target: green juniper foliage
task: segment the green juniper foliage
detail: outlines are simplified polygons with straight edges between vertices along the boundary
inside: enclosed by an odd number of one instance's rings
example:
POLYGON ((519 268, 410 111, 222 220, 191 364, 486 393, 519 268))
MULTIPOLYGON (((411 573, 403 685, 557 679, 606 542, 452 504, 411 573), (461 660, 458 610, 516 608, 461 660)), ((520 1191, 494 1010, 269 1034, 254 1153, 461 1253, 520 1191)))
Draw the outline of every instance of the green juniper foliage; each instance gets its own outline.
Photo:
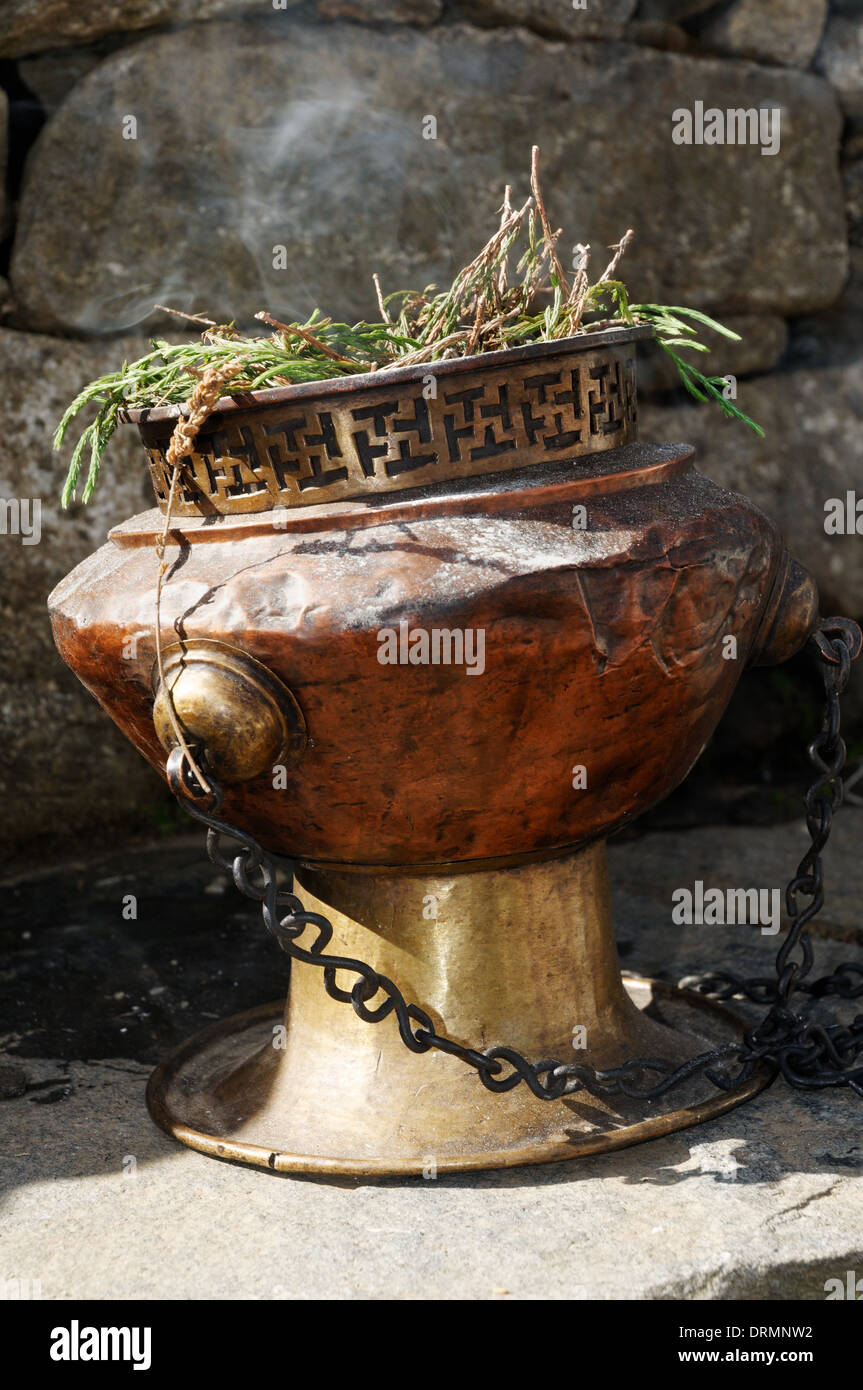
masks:
POLYGON ((503 349, 519 345, 564 339, 614 326, 649 324, 660 346, 670 355, 688 392, 698 401, 715 400, 725 414, 763 432, 724 395, 725 378, 707 375, 680 353, 688 349, 700 354, 710 351, 698 338, 698 328, 707 328, 738 342, 739 336, 698 310, 649 304, 630 305, 625 284, 616 277, 617 266, 633 234, 629 231, 617 246, 607 270, 592 286, 588 280, 589 247, 577 247, 571 285, 555 250, 559 233, 550 230, 538 179, 538 151, 533 151, 532 197, 514 212, 507 188, 498 229, 475 259, 460 271, 448 290, 399 291, 384 297, 375 276, 380 319, 351 325, 335 322, 316 310, 305 323, 282 324, 263 311, 255 316, 274 330, 267 336, 246 336, 232 324, 218 325, 199 316, 180 315, 207 325, 199 340, 179 345, 153 338, 150 353, 88 384, 70 404, 54 433, 54 448, 60 448, 72 421, 84 410, 96 410, 74 447, 62 496, 64 508, 73 501, 86 463, 82 500, 89 502, 98 480, 102 459, 123 408, 150 408, 187 402, 203 371, 237 360, 243 365, 230 383, 231 394, 503 349), (515 276, 510 280, 510 264, 519 250, 515 276))

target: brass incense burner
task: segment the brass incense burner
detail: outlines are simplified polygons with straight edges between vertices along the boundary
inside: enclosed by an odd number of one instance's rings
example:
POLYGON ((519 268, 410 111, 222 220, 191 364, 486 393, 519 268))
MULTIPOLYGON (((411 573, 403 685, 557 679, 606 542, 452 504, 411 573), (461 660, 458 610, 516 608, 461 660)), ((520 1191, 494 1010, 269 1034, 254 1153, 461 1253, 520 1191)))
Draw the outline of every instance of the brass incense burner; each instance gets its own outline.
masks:
MULTIPOLYGON (((740 1034, 735 1015, 700 996, 620 975, 614 946, 604 838, 668 794, 685 776, 720 719, 745 664, 782 662, 806 642, 817 621, 816 587, 757 508, 694 471, 691 447, 637 442, 635 328, 456 360, 267 391, 220 402, 183 473, 162 604, 163 669, 179 720, 225 788, 224 818, 294 864, 305 904, 333 922, 336 954, 366 961, 432 1018, 437 1032, 470 1047, 509 1046, 531 1058, 580 1058, 601 1069, 637 1055, 678 1063, 740 1034)), ((544 1103, 524 1087, 493 1095, 456 1056, 408 1050, 392 1016, 373 1026, 324 990, 319 968, 295 962, 288 1000, 218 1024, 190 1041, 153 1074, 147 1098, 156 1122, 193 1148, 275 1169, 365 1174, 475 1168, 560 1158, 627 1145, 723 1112, 767 1083, 764 1069, 730 1092, 718 1092, 701 1077, 659 1101, 605 1100, 583 1093, 544 1103)), ((153 544, 163 522, 157 509, 124 523, 55 589, 49 604, 62 657, 158 772, 175 741, 155 667, 153 544)), ((135 412, 162 510, 167 492, 165 454, 178 409, 135 412)), ((350 972, 334 973, 349 1000, 350 972)))

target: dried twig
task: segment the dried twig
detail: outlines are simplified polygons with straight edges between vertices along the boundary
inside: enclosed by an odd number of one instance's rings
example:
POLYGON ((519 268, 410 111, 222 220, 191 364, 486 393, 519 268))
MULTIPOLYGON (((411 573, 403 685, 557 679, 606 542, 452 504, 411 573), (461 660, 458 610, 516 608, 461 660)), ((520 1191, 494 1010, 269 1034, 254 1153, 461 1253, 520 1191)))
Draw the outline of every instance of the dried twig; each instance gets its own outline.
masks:
POLYGON ((287 325, 274 318, 266 311, 258 311, 255 315, 256 319, 266 323, 275 328, 284 335, 298 337, 330 359, 342 364, 349 364, 352 368, 356 366, 356 362, 351 359, 346 358, 307 330, 296 324, 287 325))
MULTIPOLYGON (((507 184, 505 188, 501 214, 500 230, 508 223, 512 215, 512 207, 511 203, 512 193, 512 186, 507 184)), ((504 256, 501 261, 497 285, 498 296, 502 299, 506 291, 507 285, 508 263, 508 257, 504 256)))
POLYGON ((447 336, 429 343, 414 351, 399 357, 394 365, 402 366, 414 364, 429 360, 429 358, 440 354, 441 350, 445 349, 467 338, 470 330, 462 329, 447 336))
POLYGON ((466 355, 470 356, 474 352, 479 341, 486 313, 486 300, 478 296, 474 326, 466 347, 466 355))
POLYGON ((601 281, 615 280, 617 270, 623 255, 634 237, 634 229, 628 229, 619 243, 609 248, 615 253, 601 277, 601 281))
POLYGON ((459 274, 448 293, 436 303, 428 320, 423 329, 424 336, 427 341, 449 320, 455 319, 471 301, 472 293, 489 269, 497 265, 504 247, 514 240, 522 226, 525 218, 533 206, 533 199, 529 197, 521 209, 502 220, 498 230, 481 251, 459 274))
POLYGON ((153 309, 191 322, 204 325, 212 328, 220 326, 215 321, 198 314, 194 314, 182 311, 160 304, 155 304, 153 309))
POLYGON ((564 300, 568 298, 569 286, 556 249, 556 242, 561 232, 552 233, 542 196, 539 178, 539 146, 534 146, 532 150, 531 179, 532 194, 540 217, 546 248, 552 270, 557 279, 564 300))
POLYGON ((580 325, 589 290, 590 245, 578 243, 574 249, 575 257, 577 261, 575 268, 575 276, 567 304, 569 325, 568 332, 575 332, 580 325))
POLYGON ((379 276, 376 271, 372 277, 375 288, 378 305, 382 321, 392 327, 392 320, 387 310, 383 293, 379 276))

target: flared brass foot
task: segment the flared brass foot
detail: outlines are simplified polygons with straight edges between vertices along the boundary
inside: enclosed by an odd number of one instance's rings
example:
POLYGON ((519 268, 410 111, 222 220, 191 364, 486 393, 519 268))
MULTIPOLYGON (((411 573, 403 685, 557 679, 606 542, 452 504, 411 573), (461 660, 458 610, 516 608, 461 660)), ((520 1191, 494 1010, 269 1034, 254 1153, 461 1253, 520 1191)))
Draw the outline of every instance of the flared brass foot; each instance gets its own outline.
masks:
MULTIPOLYGON (((542 1101, 522 1085, 504 1094, 490 1093, 462 1060, 439 1052, 414 1054, 403 1045, 393 1016, 372 1025, 326 994, 320 968, 294 963, 288 1009, 274 1003, 218 1023, 188 1042, 152 1074, 148 1090, 150 1114, 165 1131, 201 1152, 276 1170, 355 1175, 426 1174, 558 1160, 623 1147, 678 1130, 725 1112, 762 1089, 771 1078, 766 1068, 733 1093, 720 1092, 701 1075, 656 1102, 596 1099, 584 1091, 558 1101, 542 1101)), ((599 842, 567 858, 510 869, 456 874, 359 874, 345 870, 303 871, 304 899, 334 923, 332 951, 365 959, 429 1013, 440 1033, 477 1048, 506 1043, 532 1059, 581 1060, 599 1068, 612 1067, 637 1054, 677 1064, 741 1035, 741 1023, 731 1011, 694 994, 635 977, 621 978, 612 933, 604 845, 599 842)))

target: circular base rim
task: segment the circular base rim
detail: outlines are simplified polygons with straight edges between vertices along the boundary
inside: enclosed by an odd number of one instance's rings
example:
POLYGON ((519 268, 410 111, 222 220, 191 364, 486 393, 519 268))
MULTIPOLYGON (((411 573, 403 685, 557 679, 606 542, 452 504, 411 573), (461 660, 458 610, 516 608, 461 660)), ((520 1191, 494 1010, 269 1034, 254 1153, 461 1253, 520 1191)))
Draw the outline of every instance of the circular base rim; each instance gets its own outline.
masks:
MULTIPOLYGON (((280 1021, 284 1007, 283 1001, 274 1001, 217 1022, 193 1036, 168 1056, 151 1074, 146 1091, 146 1104, 153 1121, 167 1134, 204 1155, 282 1173, 364 1177, 389 1176, 417 1176, 423 1174, 423 1161, 364 1157, 355 1158, 293 1153, 196 1130, 170 1111, 167 1098, 170 1089, 183 1072, 184 1064, 208 1050, 212 1045, 269 1020, 280 1021)), ((442 1156, 437 1162, 437 1172, 467 1172, 559 1161, 615 1151, 686 1129, 722 1115, 762 1092, 775 1078, 776 1070, 761 1063, 746 1082, 729 1091, 719 1091, 702 1101, 612 1129, 595 1132, 566 1142, 551 1139, 499 1150, 442 1156)), ((638 987, 649 986, 658 998, 681 1000, 694 1010, 711 1014, 741 1032, 745 1025, 737 1012, 698 993, 623 971, 622 979, 638 987)))

